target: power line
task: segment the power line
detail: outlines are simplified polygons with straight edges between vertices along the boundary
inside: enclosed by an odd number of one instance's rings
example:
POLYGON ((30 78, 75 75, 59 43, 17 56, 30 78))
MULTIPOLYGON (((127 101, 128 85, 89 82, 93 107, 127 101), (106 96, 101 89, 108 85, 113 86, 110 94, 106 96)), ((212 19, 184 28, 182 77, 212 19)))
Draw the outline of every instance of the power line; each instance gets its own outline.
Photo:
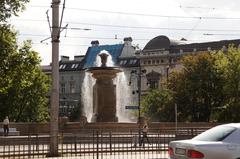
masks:
POLYGON ((228 20, 226 19, 231 20, 240 20, 240 17, 233 18, 231 17, 216 17, 200 16, 175 16, 163 15, 151 14, 135 13, 125 12, 115 11, 99 10, 90 9, 78 8, 66 8, 68 9, 84 11, 91 12, 106 13, 117 14, 128 15, 143 16, 156 17, 169 18, 186 19, 223 19, 228 20))
MULTIPOLYGON (((124 37, 117 38, 117 39, 114 37, 92 37, 88 36, 90 37, 78 36, 67 36, 62 38, 66 38, 79 39, 88 39, 93 40, 91 39, 106 40, 116 40, 114 41, 118 40, 117 41, 120 39, 123 39, 124 37)), ((27 36, 32 37, 30 36, 37 37, 46 37, 49 35, 33 34, 19 34, 22 36, 27 36)), ((153 38, 134 38, 134 40, 139 41, 148 41, 152 39, 153 38)), ((211 41, 201 40, 188 39, 187 42, 195 41, 200 42, 209 42, 211 41)), ((202 34, 205 35, 218 35, 216 34, 202 34)), ((46 38, 46 40, 50 39, 51 38, 46 38)), ((71 44, 74 45, 76 44, 71 44)), ((219 35, 221 35, 220 33, 219 35)), ((77 43, 76 45, 78 45, 77 43)))
MULTIPOLYGON (((138 26, 120 25, 113 25, 105 24, 89 23, 79 22, 67 21, 63 23, 74 24, 76 24, 92 26, 107 27, 117 28, 138 29, 158 30, 168 30, 191 31, 209 31, 226 32, 240 32, 240 29, 203 29, 194 29, 194 30, 191 28, 182 28, 170 27, 172 28, 166 27, 154 27, 138 26)), ((14 19, 12 20, 23 21, 35 21, 39 22, 46 21, 47 23, 47 20, 35 19, 14 19)), ((68 29, 77 30, 95 30, 93 29, 89 29, 85 28, 85 29, 80 28, 78 29, 78 27, 72 27, 68 29)))
MULTIPOLYGON (((89 37, 85 36, 87 37, 81 36, 65 36, 62 38, 71 38, 76 39, 74 38, 79 39, 77 38, 84 39, 96 39, 111 40, 116 40, 122 39, 125 37, 117 38, 117 39, 113 36, 114 37, 89 37)), ((32 37, 30 36, 36 37, 49 37, 45 39, 43 40, 47 40, 50 39, 49 35, 39 34, 28 34, 22 33, 24 34, 20 34, 18 35, 24 36, 28 36, 32 37)), ((137 38, 134 40, 150 40, 148 39, 139 39, 141 38, 137 39, 137 38)))
MULTIPOLYGON (((191 6, 179 5, 178 7, 182 8, 191 9, 203 9, 210 10, 208 9, 215 10, 229 10, 234 11, 232 10, 236 11, 240 11, 236 9, 225 8, 215 7, 207 7, 195 6, 191 6)), ((39 8, 49 8, 49 6, 47 5, 28 5, 28 7, 39 8)), ((65 8, 68 9, 82 9, 80 8, 74 8, 68 7, 70 8, 65 8)), ((171 5, 175 7, 177 6, 173 5, 171 5)))
POLYGON ((211 36, 217 36, 215 35, 220 36, 240 36, 240 32, 239 34, 226 34, 212 33, 205 33, 202 35, 211 36))
MULTIPOLYGON (((156 17, 169 18, 186 19, 216 19, 233 20, 240 20, 240 17, 232 18, 234 17, 219 17, 201 16, 173 16, 167 15, 149 14, 138 13, 128 12, 115 11, 103 10, 89 9, 83 8, 65 7, 66 9, 70 10, 74 10, 90 12, 106 13, 111 14, 131 15, 135 16, 139 16, 156 17)), ((181 8, 198 9, 210 9, 214 10, 219 9, 223 10, 225 9, 219 8, 211 7, 213 8, 194 6, 184 6, 180 5, 179 7, 181 8)), ((44 6, 30 5, 30 7, 35 7, 46 8, 50 6, 44 6)), ((225 10, 227 10, 226 8, 225 10)))
MULTIPOLYGON (((145 29, 162 30, 174 30, 185 31, 183 30, 188 31, 193 29, 191 28, 177 28, 161 27, 152 27, 138 26, 134 26, 120 25, 116 25, 102 24, 90 23, 74 22, 68 22, 71 24, 76 24, 87 25, 98 26, 105 27, 122 28, 139 29, 145 29)), ((196 29, 192 31, 217 31, 234 32, 239 32, 240 30, 236 30, 228 29, 230 30, 224 29, 196 29)))
MULTIPOLYGON (((60 45, 65 46, 90 46, 90 44, 74 44, 64 43, 60 43, 60 45)), ((48 43, 44 43, 36 42, 32 42, 33 45, 51 45, 48 43)))
POLYGON ((196 6, 198 7, 194 6, 184 6, 180 5, 179 7, 181 8, 194 9, 200 9, 213 10, 219 9, 220 8, 210 7, 202 7, 196 6))

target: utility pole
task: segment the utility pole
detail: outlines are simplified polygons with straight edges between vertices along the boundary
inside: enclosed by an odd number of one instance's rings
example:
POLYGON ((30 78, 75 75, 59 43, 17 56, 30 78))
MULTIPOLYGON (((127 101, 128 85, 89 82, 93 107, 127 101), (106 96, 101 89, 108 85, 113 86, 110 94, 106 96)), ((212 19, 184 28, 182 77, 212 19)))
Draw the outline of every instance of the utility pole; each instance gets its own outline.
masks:
POLYGON ((58 151, 58 125, 59 105, 59 65, 58 61, 59 53, 59 39, 60 35, 59 22, 59 10, 60 0, 52 0, 52 31, 51 35, 52 41, 52 82, 51 99, 50 118, 50 150, 49 157, 55 157, 59 156, 58 151))

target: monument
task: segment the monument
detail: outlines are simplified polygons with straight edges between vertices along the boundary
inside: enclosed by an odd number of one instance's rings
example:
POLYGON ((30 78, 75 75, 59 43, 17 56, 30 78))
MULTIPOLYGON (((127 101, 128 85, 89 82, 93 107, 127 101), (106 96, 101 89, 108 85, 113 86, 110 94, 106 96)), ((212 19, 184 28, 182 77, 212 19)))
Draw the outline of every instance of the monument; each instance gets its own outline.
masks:
POLYGON ((96 83, 93 87, 93 114, 91 120, 91 122, 118 122, 118 118, 116 114, 116 86, 113 81, 113 80, 117 75, 117 73, 122 72, 120 68, 114 67, 108 67, 107 64, 107 59, 109 55, 105 52, 101 52, 101 53, 97 55, 100 56, 101 60, 101 66, 99 67, 91 67, 86 70, 86 71, 91 73, 92 77, 96 79, 96 83))

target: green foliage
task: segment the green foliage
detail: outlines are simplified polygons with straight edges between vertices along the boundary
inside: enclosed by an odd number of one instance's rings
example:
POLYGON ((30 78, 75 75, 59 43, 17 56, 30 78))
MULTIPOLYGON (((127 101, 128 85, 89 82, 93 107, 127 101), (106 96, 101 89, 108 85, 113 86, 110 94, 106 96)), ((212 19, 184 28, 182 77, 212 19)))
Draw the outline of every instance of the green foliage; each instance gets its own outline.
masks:
POLYGON ((221 107, 224 99, 223 88, 224 81, 222 80, 221 75, 222 71, 218 70, 215 63, 216 59, 213 55, 215 53, 201 53, 201 54, 185 56, 182 60, 182 65, 183 63, 184 68, 181 72, 173 74, 170 78, 168 87, 174 92, 174 97, 175 101, 178 105, 179 110, 179 118, 184 121, 201 121, 206 122, 210 121, 212 113, 219 107, 221 107))
POLYGON ((40 59, 37 52, 33 51, 31 48, 31 41, 25 41, 22 47, 18 46, 16 38, 17 34, 10 25, 5 23, 12 15, 17 16, 19 12, 23 10, 25 2, 26 4, 30 0, 2 0, 0 3, 0 70, 0 119, 2 119, 7 115, 9 116, 11 121, 36 121, 34 122, 44 121, 48 120, 48 116, 47 100, 46 95, 48 91, 49 87, 49 78, 42 73, 40 65, 40 59))
POLYGON ((145 96, 142 102, 142 113, 143 113, 145 117, 149 118, 153 121, 174 121, 174 105, 172 102, 172 93, 167 90, 163 89, 161 90, 151 90, 147 96, 145 96))
POLYGON ((16 16, 19 14, 17 13, 25 9, 24 4, 30 1, 31 0, 1 0, 0 3, 0 22, 6 21, 9 18, 13 15, 16 16))
POLYGON ((222 73, 222 77, 224 81, 224 90, 223 90, 225 97, 226 97, 222 107, 218 112, 216 116, 218 121, 227 122, 239 122, 240 120, 240 68, 240 49, 235 48, 231 46, 226 53, 221 51, 220 51, 215 55, 217 58, 217 66, 222 73))
POLYGON ((49 86, 49 79, 46 75, 42 73, 40 65, 40 59, 37 52, 33 51, 31 48, 31 41, 26 41, 21 48, 17 46, 16 37, 16 33, 12 31, 9 26, 0 27, 0 34, 2 35, 0 39, 0 82, 0 118, 4 118, 6 115, 10 116, 10 119, 16 121, 33 121, 37 122, 42 121, 46 121, 48 118, 48 113, 46 93, 48 92, 49 86))

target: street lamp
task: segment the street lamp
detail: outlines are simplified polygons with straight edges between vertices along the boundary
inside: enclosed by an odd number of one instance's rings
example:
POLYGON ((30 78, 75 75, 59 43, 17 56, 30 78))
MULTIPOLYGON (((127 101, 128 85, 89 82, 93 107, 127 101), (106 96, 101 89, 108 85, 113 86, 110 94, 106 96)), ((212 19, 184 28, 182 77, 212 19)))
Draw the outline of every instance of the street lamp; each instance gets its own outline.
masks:
POLYGON ((131 80, 133 75, 135 75, 137 78, 137 90, 132 92, 134 95, 136 91, 137 94, 138 92, 138 121, 140 124, 141 113, 140 109, 141 111, 141 80, 142 74, 143 76, 146 72, 146 70, 144 69, 142 70, 140 66, 139 69, 140 70, 132 70, 131 72, 129 84, 130 86, 132 83, 132 81, 131 80))
MULTIPOLYGON (((141 80, 142 74, 143 76, 146 72, 146 71, 144 68, 143 71, 139 65, 139 70, 132 70, 131 72, 129 84, 130 86, 132 82, 131 81, 133 75, 135 75, 137 78, 137 88, 136 93, 138 93, 138 122, 137 120, 139 131, 139 143, 140 145, 141 134, 140 129, 142 128, 140 128, 141 112, 141 80)), ((133 94, 135 94, 135 91, 133 91, 133 94)))

